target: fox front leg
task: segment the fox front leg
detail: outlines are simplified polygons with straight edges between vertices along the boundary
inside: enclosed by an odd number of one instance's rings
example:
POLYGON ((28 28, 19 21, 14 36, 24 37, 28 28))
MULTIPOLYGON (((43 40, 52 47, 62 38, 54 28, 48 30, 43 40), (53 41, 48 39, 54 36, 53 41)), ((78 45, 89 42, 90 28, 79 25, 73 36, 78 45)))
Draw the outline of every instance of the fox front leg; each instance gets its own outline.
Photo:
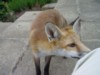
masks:
POLYGON ((34 57, 34 61, 36 70, 36 75, 41 75, 40 64, 40 57, 34 57))
POLYGON ((44 75, 49 75, 49 70, 51 58, 53 56, 46 56, 45 59, 45 66, 44 71, 44 75))

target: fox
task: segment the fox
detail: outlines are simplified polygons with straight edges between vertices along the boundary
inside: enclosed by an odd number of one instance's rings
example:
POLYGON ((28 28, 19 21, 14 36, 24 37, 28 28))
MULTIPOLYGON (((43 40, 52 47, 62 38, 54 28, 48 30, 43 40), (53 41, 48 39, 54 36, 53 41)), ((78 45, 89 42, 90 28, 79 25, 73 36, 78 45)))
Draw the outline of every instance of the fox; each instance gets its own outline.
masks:
POLYGON ((31 27, 30 28, 29 41, 29 45, 32 50, 34 60, 36 71, 36 75, 41 75, 40 64, 40 59, 41 57, 45 57, 45 64, 44 71, 44 75, 49 75, 49 69, 51 58, 54 56, 59 56, 69 58, 80 58, 86 54, 86 53, 90 52, 90 49, 84 45, 81 41, 79 36, 73 29, 74 25, 78 27, 79 21, 80 23, 80 19, 78 16, 72 23, 68 24, 66 19, 62 16, 58 10, 54 9, 50 9, 48 10, 40 11, 42 12, 38 14, 38 15, 33 22, 31 27))

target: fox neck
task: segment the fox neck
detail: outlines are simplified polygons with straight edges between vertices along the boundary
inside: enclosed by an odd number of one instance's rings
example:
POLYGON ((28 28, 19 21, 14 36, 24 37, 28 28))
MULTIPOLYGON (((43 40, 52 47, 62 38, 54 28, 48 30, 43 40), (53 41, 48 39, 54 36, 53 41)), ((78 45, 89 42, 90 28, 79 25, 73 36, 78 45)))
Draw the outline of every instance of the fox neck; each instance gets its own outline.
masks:
MULTIPOLYGON (((53 50, 46 49, 42 48, 39 48, 39 52, 36 54, 40 57, 51 56, 56 56, 67 57, 65 58, 70 57, 74 55, 78 55, 76 54, 78 53, 73 51, 71 52, 70 52, 64 49, 61 49, 57 47, 58 48, 53 48, 53 50)), ((78 57, 79 56, 77 56, 77 57, 78 57)))
POLYGON ((55 49, 57 50, 39 50, 38 56, 40 57, 49 56, 49 55, 52 56, 63 56, 67 57, 65 50, 59 49, 55 49))

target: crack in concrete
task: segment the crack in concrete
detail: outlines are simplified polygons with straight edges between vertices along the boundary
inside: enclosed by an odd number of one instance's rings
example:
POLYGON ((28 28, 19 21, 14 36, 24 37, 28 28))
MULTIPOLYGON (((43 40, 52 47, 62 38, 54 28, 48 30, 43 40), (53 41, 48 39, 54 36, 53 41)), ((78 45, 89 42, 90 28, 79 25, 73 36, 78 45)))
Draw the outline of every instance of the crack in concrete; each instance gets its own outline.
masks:
POLYGON ((18 65, 22 60, 24 56, 24 52, 23 52, 18 59, 12 70, 12 73, 14 73, 17 68, 18 65))
POLYGON ((25 45, 24 49, 23 47, 24 50, 20 56, 19 55, 18 59, 12 69, 12 75, 14 73, 17 68, 19 64, 23 59, 24 55, 25 57, 25 52, 28 50, 29 46, 29 44, 25 45))

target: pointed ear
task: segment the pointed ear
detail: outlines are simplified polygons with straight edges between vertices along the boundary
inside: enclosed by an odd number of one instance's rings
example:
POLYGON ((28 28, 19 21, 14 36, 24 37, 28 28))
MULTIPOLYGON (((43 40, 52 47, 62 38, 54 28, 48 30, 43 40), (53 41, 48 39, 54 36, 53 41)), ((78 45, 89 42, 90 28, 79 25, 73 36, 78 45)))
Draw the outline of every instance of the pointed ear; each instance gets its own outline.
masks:
POLYGON ((45 32, 49 41, 54 41, 52 40, 59 39, 61 36, 61 32, 59 28, 55 25, 54 25, 51 23, 47 23, 45 26, 45 32))
POLYGON ((73 30, 79 35, 80 35, 80 31, 81 27, 80 22, 80 18, 78 17, 71 23, 70 24, 72 27, 73 25, 73 30))

